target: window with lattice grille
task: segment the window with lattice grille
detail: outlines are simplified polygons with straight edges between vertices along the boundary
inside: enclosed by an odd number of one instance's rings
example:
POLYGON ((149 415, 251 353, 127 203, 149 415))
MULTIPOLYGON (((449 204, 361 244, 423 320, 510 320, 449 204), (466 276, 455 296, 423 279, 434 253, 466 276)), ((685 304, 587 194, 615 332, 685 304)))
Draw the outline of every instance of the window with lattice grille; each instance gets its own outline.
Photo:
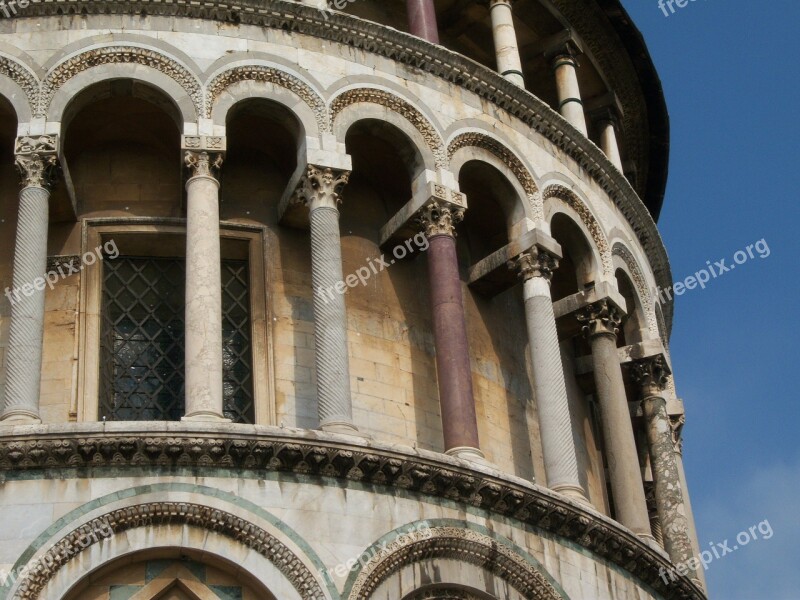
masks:
MULTIPOLYGON (((104 262, 102 298, 100 388, 100 419, 124 421, 162 421, 181 420, 185 406, 184 352, 185 259, 121 256, 104 262)), ((238 423, 253 423, 255 410, 253 393, 248 265, 246 261, 222 260, 223 391, 225 416, 238 423)))

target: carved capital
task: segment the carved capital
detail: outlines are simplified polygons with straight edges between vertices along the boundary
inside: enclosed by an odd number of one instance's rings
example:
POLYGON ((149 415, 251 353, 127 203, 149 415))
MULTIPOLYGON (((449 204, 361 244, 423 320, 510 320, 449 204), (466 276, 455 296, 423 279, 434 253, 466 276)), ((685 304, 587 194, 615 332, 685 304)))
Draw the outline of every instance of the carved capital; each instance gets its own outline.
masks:
POLYGON ((350 171, 346 171, 312 165, 308 165, 305 175, 300 182, 291 203, 307 205, 311 210, 321 207, 337 208, 342 201, 341 194, 344 187, 349 181, 350 171))
POLYGON ((622 319, 619 309, 613 303, 606 299, 604 299, 588 305, 577 311, 576 316, 577 320, 582 324, 582 332, 589 337, 593 337, 599 335, 605 335, 616 336, 618 332, 622 319))
POLYGON ((22 187, 39 187, 50 189, 55 181, 59 166, 57 154, 57 137, 53 135, 44 135, 40 136, 25 136, 17 138, 15 142, 15 164, 20 174, 22 187))
POLYGON ((455 237, 455 226, 463 220, 465 211, 463 207, 448 203, 432 200, 421 209, 417 215, 416 221, 428 238, 439 235, 447 235, 455 237))
POLYGON ((682 435, 682 431, 685 424, 685 415, 681 414, 682 415, 671 415, 669 419, 671 431, 672 440, 674 448, 677 453, 682 455, 683 442, 682 435))
POLYGON ((666 389, 668 378, 671 373, 671 371, 663 355, 658 355, 639 360, 633 361, 630 366, 630 371, 632 379, 639 386, 643 398, 658 394, 666 389))
POLYGON ((559 262, 559 258, 546 250, 535 245, 531 250, 525 252, 508 262, 508 267, 512 270, 517 270, 520 278, 527 281, 535 277, 539 277, 551 280, 554 271, 558 268, 559 262))
POLYGON ((185 165, 189 168, 191 177, 207 177, 216 179, 216 174, 222 166, 223 161, 223 157, 222 153, 202 151, 196 151, 186 150, 184 157, 185 165))

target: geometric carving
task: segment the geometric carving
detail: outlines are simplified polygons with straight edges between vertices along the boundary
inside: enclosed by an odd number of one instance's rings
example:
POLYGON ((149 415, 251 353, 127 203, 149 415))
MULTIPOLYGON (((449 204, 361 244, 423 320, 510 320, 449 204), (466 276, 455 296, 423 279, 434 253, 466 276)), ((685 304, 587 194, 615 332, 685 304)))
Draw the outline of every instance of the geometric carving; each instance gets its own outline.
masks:
POLYGON ((325 102, 312 88, 293 75, 272 67, 259 65, 239 66, 217 75, 207 86, 205 107, 203 113, 205 117, 210 117, 215 103, 221 94, 229 87, 241 81, 250 81, 271 83, 292 92, 304 101, 314 113, 320 133, 327 133, 331 131, 330 120, 325 102))
POLYGON ((380 105, 402 116, 414 126, 420 133, 433 154, 437 168, 447 168, 447 159, 443 142, 435 128, 419 110, 401 98, 381 90, 370 88, 360 88, 346 91, 335 98, 331 104, 331 116, 332 122, 348 106, 358 103, 371 103, 380 105))
POLYGON ((467 132, 459 135, 451 141, 447 151, 449 162, 457 151, 465 147, 476 147, 487 151, 500 160, 515 176, 525 192, 532 212, 532 218, 537 221, 544 220, 543 205, 535 182, 530 172, 513 152, 496 140, 485 134, 477 132, 467 132))
MULTIPOLYGON (((388 578, 409 565, 432 559, 455 559, 490 571, 516 589, 524 597, 533 600, 562 600, 561 596, 539 570, 511 548, 486 535, 467 529, 446 526, 414 531, 400 536, 389 544, 378 548, 359 573, 354 582, 348 600, 368 600, 379 586, 388 578)), ((414 596, 421 598, 449 598, 444 595, 414 596)))
POLYGON ((197 114, 201 114, 202 97, 200 84, 191 72, 172 59, 151 49, 129 46, 109 46, 88 51, 64 61, 53 68, 43 82, 39 99, 36 109, 36 116, 44 116, 57 90, 76 75, 93 67, 108 64, 137 64, 154 68, 176 81, 186 92, 193 102, 197 114))
POLYGON ((608 242, 598 222, 592 213, 578 197, 570 190, 564 186, 557 184, 548 186, 544 191, 543 196, 545 201, 550 198, 558 198, 564 202, 577 213, 579 217, 588 230, 600 254, 604 274, 609 275, 613 273, 613 269, 610 250, 608 242))
POLYGON ((35 600, 44 587, 63 565, 98 541, 130 529, 163 525, 187 525, 215 532, 235 540, 253 549, 268 559, 292 584, 302 598, 325 598, 322 590, 314 575, 298 557, 283 543, 266 531, 251 522, 221 510, 203 505, 184 502, 154 502, 119 509, 101 516, 67 534, 38 559, 25 578, 21 581, 13 598, 21 600, 35 600), (91 535, 100 530, 110 530, 112 535, 91 535))
POLYGON ((0 57, 0 75, 4 75, 15 82, 21 87, 27 98, 30 107, 34 107, 39 93, 39 82, 36 76, 20 64, 6 57, 0 57))

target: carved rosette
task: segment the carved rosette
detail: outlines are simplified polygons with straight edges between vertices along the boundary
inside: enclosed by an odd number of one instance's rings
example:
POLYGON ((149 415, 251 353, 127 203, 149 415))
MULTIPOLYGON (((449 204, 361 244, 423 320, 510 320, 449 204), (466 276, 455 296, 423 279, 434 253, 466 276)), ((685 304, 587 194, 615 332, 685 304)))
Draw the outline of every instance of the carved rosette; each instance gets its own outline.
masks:
POLYGON ((604 299, 589 305, 577 311, 576 316, 577 320, 582 324, 582 332, 589 337, 593 337, 599 335, 606 335, 617 336, 622 319, 619 309, 606 299, 604 299))
POLYGON ((199 177, 204 177, 216 179, 216 175, 221 167, 223 162, 223 156, 221 153, 202 151, 189 151, 185 152, 184 158, 185 164, 189 169, 192 178, 199 177))
POLYGON ((433 200, 420 210, 417 216, 416 221, 428 238, 440 235, 456 236, 455 229, 456 225, 464 219, 465 208, 451 204, 433 200))
POLYGON ((552 278, 553 273, 559 266, 559 258, 539 247, 535 247, 530 250, 521 254, 507 263, 510 270, 518 270, 518 275, 523 281, 527 281, 535 277, 546 278, 549 282, 552 278))
POLYGON ((15 144, 15 164, 20 174, 22 187, 37 187, 44 188, 49 190, 55 182, 59 166, 57 154, 57 137, 53 135, 43 135, 41 136, 26 136, 17 138, 15 144))
POLYGON ((316 208, 324 207, 337 209, 342 200, 341 195, 343 188, 349 181, 350 171, 339 170, 327 167, 308 165, 305 175, 298 186, 293 198, 293 203, 306 205, 312 210, 316 208))
POLYGON ((671 372, 663 355, 659 355, 635 361, 631 363, 630 368, 631 378, 640 388, 643 399, 658 394, 667 388, 668 378, 671 372))

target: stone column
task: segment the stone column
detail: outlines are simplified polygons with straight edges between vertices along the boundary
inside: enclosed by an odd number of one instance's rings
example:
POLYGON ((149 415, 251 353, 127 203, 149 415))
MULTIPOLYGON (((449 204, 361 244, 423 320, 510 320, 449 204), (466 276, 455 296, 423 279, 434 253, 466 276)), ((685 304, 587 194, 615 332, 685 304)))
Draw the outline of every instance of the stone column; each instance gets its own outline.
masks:
POLYGON ((524 281, 524 293, 525 311, 529 338, 532 373, 548 487, 580 502, 588 504, 585 491, 581 485, 564 374, 550 289, 552 273, 558 266, 558 257, 541 248, 535 247, 514 260, 510 266, 519 270, 519 275, 524 281))
POLYGON ((511 0, 490 0, 490 6, 493 34, 498 72, 508 80, 521 87, 525 87, 524 79, 517 38, 514 26, 512 13, 511 0))
MULTIPOLYGON (((675 452, 675 456, 685 507, 690 540, 695 557, 699 557, 701 552, 694 519, 689 492, 684 469, 682 455, 682 440, 681 433, 685 420, 684 414, 677 416, 670 416, 670 422, 673 445, 675 452)), ((705 570, 701 568, 696 571, 696 577, 695 581, 702 589, 707 590, 707 586, 705 576, 705 570)))
POLYGON ((473 391, 461 282, 456 254, 455 225, 463 219, 464 208, 432 199, 420 212, 418 220, 430 243, 428 251, 429 285, 432 306, 438 382, 445 449, 445 453, 467 459, 484 459, 479 447, 477 420, 473 391))
POLYGON ((561 115, 571 124, 587 137, 588 133, 584 111, 577 75, 577 63, 573 52, 567 48, 555 55, 552 63, 555 76, 559 102, 558 109, 561 115))
POLYGON ((315 340, 318 410, 321 430, 352 434, 358 431, 353 423, 347 336, 347 319, 344 295, 340 290, 343 286, 343 276, 338 206, 341 201, 340 192, 349 179, 350 172, 309 165, 296 193, 295 201, 308 205, 310 224, 313 298, 315 326, 315 340))
POLYGON ((407 11, 410 33, 416 36, 435 44, 439 44, 439 36, 435 8, 433 0, 407 0, 407 11))
POLYGON ((45 305, 45 277, 47 266, 47 252, 50 190, 57 168, 57 140, 55 136, 17 138, 15 145, 15 164, 21 176, 22 188, 19 195, 18 221, 13 262, 12 290, 7 295, 11 304, 11 317, 6 367, 6 390, 1 420, 8 423, 17 422, 39 423, 40 384, 42 363, 45 305))
POLYGON ((329 8, 327 0, 301 0, 301 3, 317 8, 324 10, 329 8))
POLYGON ((669 370, 662 355, 633 362, 630 374, 639 387, 646 427, 649 454, 655 489, 655 499, 665 548, 674 564, 686 564, 693 556, 689 533, 681 483, 676 460, 669 417, 663 392, 665 388, 669 370))
POLYGON ((222 304, 218 182, 212 173, 222 164, 222 154, 203 151, 186 151, 185 162, 191 174, 186 186, 187 194, 185 344, 185 415, 182 420, 207 421, 225 420, 223 413, 222 364, 222 304))
POLYGON ((604 299, 589 305, 578 311, 577 318, 583 325, 584 332, 590 339, 597 397, 599 402, 606 457, 610 473, 611 485, 617 520, 640 537, 652 544, 656 543, 651 533, 637 451, 619 358, 617 351, 616 337, 621 320, 620 311, 610 300, 604 299))
POLYGON ((609 108, 598 114, 595 120, 600 133, 600 147, 612 164, 622 173, 623 169, 622 161, 617 138, 619 127, 619 122, 617 117, 609 108))

